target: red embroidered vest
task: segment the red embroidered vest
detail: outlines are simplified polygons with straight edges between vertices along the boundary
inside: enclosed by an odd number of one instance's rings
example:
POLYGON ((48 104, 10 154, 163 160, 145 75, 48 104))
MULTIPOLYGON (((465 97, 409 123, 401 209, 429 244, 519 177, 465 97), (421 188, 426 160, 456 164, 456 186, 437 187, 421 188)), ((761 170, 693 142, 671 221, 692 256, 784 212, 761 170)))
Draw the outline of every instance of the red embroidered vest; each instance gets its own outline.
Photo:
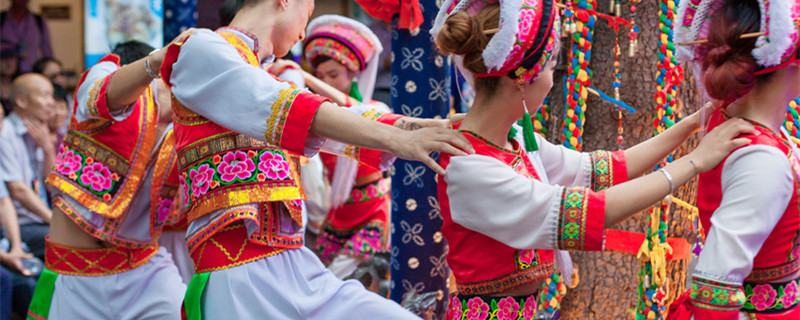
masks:
MULTIPOLYGON (((744 281, 749 282, 767 282, 793 273, 800 269, 800 204, 798 200, 798 190, 800 183, 797 178, 800 171, 800 161, 794 155, 788 142, 767 128, 756 124, 756 128, 761 134, 754 136, 746 136, 753 141, 748 145, 762 145, 776 148, 786 155, 793 169, 795 190, 789 203, 782 217, 775 228, 765 241, 759 252, 754 259, 752 272, 744 281)), ((722 169, 725 159, 716 168, 699 175, 697 203, 704 232, 708 231, 712 226, 710 219, 715 210, 719 207, 723 196, 721 182, 722 169)), ((712 115, 709 130, 727 120, 719 110, 712 115)))
MULTIPOLYGON (((460 295, 484 295, 504 291, 524 284, 543 280, 554 272, 554 252, 550 250, 517 250, 487 236, 459 225, 452 220, 447 192, 447 185, 441 175, 438 179, 438 193, 443 221, 442 232, 448 243, 450 249, 447 255, 447 261, 456 278, 457 290, 460 295)), ((532 179, 540 179, 525 152, 517 144, 515 151, 506 150, 470 132, 462 133, 473 146, 477 154, 495 158, 512 167, 517 173, 532 179)), ((442 153, 440 161, 441 166, 446 169, 450 161, 450 155, 442 153)))
MULTIPOLYGON (((285 150, 235 132, 219 125, 191 111, 173 97, 174 121, 180 185, 183 198, 183 207, 188 213, 189 222, 208 213, 242 204, 281 201, 289 211, 292 218, 298 225, 302 225, 300 201, 304 198, 296 162, 290 160, 289 155, 285 150)), ((239 54, 247 63, 260 67, 256 54, 235 35, 229 32, 219 31, 218 34, 235 47, 239 54)), ((281 97, 275 103, 292 103, 299 91, 292 87, 281 92, 281 97)))
POLYGON ((157 154, 155 156, 155 162, 151 178, 152 180, 150 193, 151 201, 150 213, 151 229, 151 233, 158 232, 166 228, 173 227, 178 230, 181 228, 186 229, 187 220, 179 205, 178 188, 179 190, 179 178, 178 167, 176 162, 177 154, 174 130, 170 129, 166 133, 157 154))
MULTIPOLYGON (((73 115, 68 132, 59 148, 52 172, 47 180, 49 184, 78 201, 92 211, 111 218, 119 217, 126 210, 141 184, 150 160, 150 154, 156 142, 156 124, 158 120, 158 114, 152 90, 149 86, 133 105, 130 116, 121 121, 114 120, 108 108, 106 98, 110 75, 97 82, 91 90, 88 103, 89 113, 96 118, 81 122, 77 121, 75 115, 78 102, 73 105, 73 115)), ((113 62, 119 65, 119 58, 114 55, 109 55, 100 60, 113 62)), ((81 78, 79 85, 83 85, 88 71, 81 78)))

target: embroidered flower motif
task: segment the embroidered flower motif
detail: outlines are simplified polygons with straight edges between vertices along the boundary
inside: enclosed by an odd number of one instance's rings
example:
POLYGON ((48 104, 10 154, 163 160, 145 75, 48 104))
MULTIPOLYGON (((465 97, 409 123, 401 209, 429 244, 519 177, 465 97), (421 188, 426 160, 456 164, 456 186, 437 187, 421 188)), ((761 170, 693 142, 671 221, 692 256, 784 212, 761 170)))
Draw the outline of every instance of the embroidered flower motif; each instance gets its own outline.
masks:
POLYGON ((284 158, 283 155, 277 153, 265 152, 260 156, 259 160, 259 169, 266 174, 267 178, 271 180, 282 180, 288 178, 289 172, 289 165, 284 158))
POLYGON ((228 152, 223 157, 222 162, 218 165, 217 170, 219 172, 221 181, 230 182, 236 179, 245 180, 250 178, 255 170, 255 165, 251 159, 247 157, 247 153, 240 151, 228 152))
POLYGON ((215 172, 209 165, 204 163, 197 168, 190 169, 189 174, 189 179, 191 180, 192 194, 196 197, 203 195, 209 191, 210 185, 213 179, 215 172))
POLYGON ((362 189, 353 189, 351 192, 351 199, 355 201, 360 201, 362 200, 364 196, 361 190, 362 189))
POLYGON ((750 302, 755 306, 756 310, 761 311, 765 310, 771 307, 774 303, 777 296, 777 291, 768 284, 762 284, 753 288, 753 294, 750 299, 750 302))
POLYGON ((369 184, 366 189, 367 197, 372 198, 373 198, 377 197, 379 193, 378 186, 374 184, 369 184))
POLYGON ((519 303, 515 301, 513 297, 505 297, 499 301, 498 305, 498 309, 497 316, 498 320, 514 320, 518 318, 519 314, 519 307, 520 309, 519 303))
POLYGON ((467 302, 467 308, 468 308, 466 316, 468 320, 484 320, 488 317, 489 311, 489 305, 483 301, 480 297, 474 297, 467 302))
POLYGON ((463 314, 462 311, 462 305, 459 299, 455 296, 451 297, 451 298, 446 317, 446 319, 452 319, 456 320, 461 319, 463 314))
POLYGON ((535 318, 537 309, 536 300, 537 300, 535 296, 531 296, 526 299, 526 300, 524 304, 524 307, 522 311, 523 313, 523 319, 526 320, 531 320, 535 318))
POLYGON ((82 159, 80 155, 73 152, 73 150, 69 150, 59 156, 59 158, 56 161, 56 170, 61 174, 68 176, 76 172, 80 169, 82 159))
POLYGON ((793 249, 792 254, 793 259, 797 259, 800 258, 800 244, 799 244, 793 249))
POLYGON ((782 303, 785 308, 793 305, 798 297, 798 285, 796 281, 791 281, 784 289, 784 294, 782 298, 782 303))
POLYGON ((532 31, 534 23, 536 16, 535 11, 530 8, 523 8, 520 14, 519 23, 519 29, 520 31, 516 38, 520 40, 525 39, 529 39, 529 36, 532 31))
POLYGON ((529 249, 527 250, 521 250, 519 255, 520 259, 520 262, 525 265, 529 265, 533 264, 534 260, 534 251, 533 249, 529 249))
POLYGON ((156 212, 157 216, 157 224, 161 225, 165 222, 170 213, 173 202, 173 200, 171 199, 163 199, 160 203, 158 207, 156 212))
POLYGON ((180 183, 181 195, 182 193, 183 207, 185 208, 189 206, 190 201, 190 197, 188 185, 184 179, 181 179, 180 183))
POLYGON ((100 192, 105 191, 111 189, 111 173, 109 169, 105 167, 102 163, 96 162, 83 168, 80 177, 81 181, 84 185, 88 185, 95 191, 100 192))

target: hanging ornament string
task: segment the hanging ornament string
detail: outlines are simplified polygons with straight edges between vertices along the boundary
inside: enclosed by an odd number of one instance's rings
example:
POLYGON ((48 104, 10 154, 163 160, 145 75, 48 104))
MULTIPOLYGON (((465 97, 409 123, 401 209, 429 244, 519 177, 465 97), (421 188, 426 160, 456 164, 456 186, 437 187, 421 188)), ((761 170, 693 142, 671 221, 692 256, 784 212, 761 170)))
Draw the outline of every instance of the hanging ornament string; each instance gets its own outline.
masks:
POLYGON ((594 13, 595 0, 579 0, 575 6, 580 10, 575 10, 571 1, 567 1, 567 11, 573 13, 573 21, 567 20, 568 27, 576 29, 571 35, 571 47, 569 52, 568 81, 567 85, 568 89, 562 135, 563 145, 568 148, 581 151, 583 141, 582 136, 584 128, 586 101, 588 93, 587 89, 590 85, 592 73, 588 66, 591 56, 591 50, 596 17, 589 13, 594 13))
MULTIPOLYGON (((619 25, 614 23, 615 39, 614 54, 615 58, 614 63, 614 80, 612 86, 614 90, 614 98, 620 102, 621 98, 620 91, 622 74, 621 76, 619 58, 621 54, 619 43, 619 25)), ((617 109, 618 113, 618 131, 617 142, 618 150, 623 150, 623 144, 624 140, 623 136, 622 117, 622 109, 618 105, 617 109)), ((615 8, 619 17, 620 5, 619 0, 617 0, 615 8)))
POLYGON ((546 96, 544 100, 541 108, 538 110, 534 116, 534 126, 535 132, 542 136, 544 138, 546 138, 548 119, 549 121, 550 104, 551 100, 550 96, 546 96))
POLYGON ((632 0, 630 9, 631 15, 631 19, 629 24, 630 28, 628 35, 630 40, 629 45, 628 57, 634 57, 638 44, 639 27, 636 24, 636 4, 642 0, 632 0))
POLYGON ((798 133, 798 127, 800 127, 800 114, 798 114, 798 109, 800 106, 800 97, 798 97, 789 103, 787 110, 784 126, 787 131, 791 136, 796 138, 800 138, 800 133, 798 133))
MULTIPOLYGON (((664 319, 668 284, 668 280, 666 272, 666 254, 673 250, 667 243, 668 221, 671 201, 668 197, 658 205, 649 209, 648 220, 645 233, 646 237, 643 243, 638 256, 643 263, 639 275, 640 282, 638 287, 639 297, 636 316, 637 320, 646 319, 664 319)), ((659 134, 674 124, 677 119, 676 107, 677 103, 678 87, 683 77, 683 73, 674 56, 675 48, 673 41, 672 27, 677 7, 674 0, 659 0, 659 29, 658 36, 659 42, 658 53, 659 61, 656 79, 656 115, 654 121, 654 135, 659 134)), ((658 167, 662 167, 673 160, 673 156, 669 155, 658 167)))

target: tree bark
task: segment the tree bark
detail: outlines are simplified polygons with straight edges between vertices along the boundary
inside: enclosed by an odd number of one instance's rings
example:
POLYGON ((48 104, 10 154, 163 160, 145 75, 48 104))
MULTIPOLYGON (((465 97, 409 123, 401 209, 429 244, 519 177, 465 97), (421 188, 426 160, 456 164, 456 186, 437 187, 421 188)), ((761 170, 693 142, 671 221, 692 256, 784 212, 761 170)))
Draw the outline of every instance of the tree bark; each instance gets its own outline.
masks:
MULTIPOLYGON (((562 319, 634 319, 638 297, 637 289, 639 281, 637 276, 641 267, 639 260, 631 254, 615 252, 593 252, 589 253, 573 253, 572 257, 579 269, 580 283, 576 288, 569 291, 562 303, 562 319)), ((658 17, 659 1, 642 1, 637 4, 637 23, 640 28, 638 51, 632 59, 628 57, 628 28, 621 27, 619 32, 620 46, 622 53, 620 57, 622 80, 621 99, 638 110, 634 115, 623 111, 624 147, 630 147, 653 136, 655 107, 654 95, 658 61, 657 53, 658 41, 658 17)), ((587 103, 583 151, 600 150, 617 150, 617 112, 613 105, 590 94, 587 103)), ((606 20, 598 18, 595 29, 589 68, 593 71, 592 86, 613 97, 614 53, 615 33, 606 20)), ((560 143, 564 113, 563 72, 556 74, 555 84, 551 93, 552 105, 547 137, 550 141, 560 143)), ((693 244, 694 238, 688 210, 672 205, 668 237, 683 237, 693 244)), ((686 272, 689 261, 669 261, 667 265, 669 277, 669 303, 686 290, 686 272)), ((701 98, 694 86, 691 74, 688 69, 679 91, 679 98, 685 105, 681 113, 686 116, 701 106, 701 98)), ((613 227, 615 229, 644 232, 646 210, 613 227)), ((677 190, 675 196, 694 205, 697 185, 694 180, 677 190)), ((696 146, 698 139, 692 138, 677 151, 676 156, 685 154, 696 146)), ((607 13, 609 0, 598 0, 597 12, 607 13)), ((630 2, 625 1, 622 10, 623 18, 630 20, 630 2)))

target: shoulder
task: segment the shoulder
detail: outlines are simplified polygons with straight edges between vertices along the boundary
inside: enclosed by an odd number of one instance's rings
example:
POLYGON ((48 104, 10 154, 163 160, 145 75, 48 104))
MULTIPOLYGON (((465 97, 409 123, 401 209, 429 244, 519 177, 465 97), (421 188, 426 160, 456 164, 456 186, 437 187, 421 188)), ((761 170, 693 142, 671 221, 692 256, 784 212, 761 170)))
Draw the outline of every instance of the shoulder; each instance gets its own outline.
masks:
POLYGON ((771 145, 757 144, 753 144, 740 148, 731 153, 724 163, 722 171, 722 182, 724 186, 735 186, 739 182, 746 184, 754 190, 750 191, 756 193, 763 192, 773 192, 777 189, 791 189, 794 179, 793 170, 785 151, 771 145))

